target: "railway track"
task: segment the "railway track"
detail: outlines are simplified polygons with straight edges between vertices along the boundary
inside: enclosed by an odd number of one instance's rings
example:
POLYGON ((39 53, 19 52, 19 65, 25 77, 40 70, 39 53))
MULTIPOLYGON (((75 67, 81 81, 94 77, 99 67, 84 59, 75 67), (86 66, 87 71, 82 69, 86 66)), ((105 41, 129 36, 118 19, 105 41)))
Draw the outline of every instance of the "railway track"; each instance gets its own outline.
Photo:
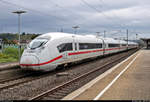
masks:
POLYGON ((3 83, 15 80, 26 77, 32 74, 32 73, 27 72, 27 73, 21 69, 20 70, 20 65, 19 67, 18 63, 9 63, 7 64, 1 64, 0 69, 0 84, 4 84, 3 83))
MULTIPOLYGON (((101 65, 100 63, 99 65, 101 66, 102 63, 105 63, 110 61, 116 58, 118 58, 117 56, 123 55, 127 56, 127 52, 123 53, 115 54, 111 56, 111 55, 107 57, 103 57, 99 59, 100 58, 96 59, 95 59, 91 61, 85 62, 73 65, 70 66, 64 69, 54 71, 46 73, 43 73, 43 76, 41 73, 37 74, 34 73, 32 77, 32 75, 28 77, 15 80, 14 80, 7 82, 6 82, 2 84, 0 82, 0 90, 1 92, 5 92, 7 89, 10 95, 9 88, 11 92, 13 88, 14 89, 18 88, 19 90, 21 86, 25 92, 25 89, 23 87, 24 85, 29 84, 28 82, 33 83, 31 84, 36 83, 37 83, 37 81, 48 79, 51 79, 52 77, 52 80, 49 80, 53 82, 51 83, 47 86, 51 87, 46 90, 54 88, 55 86, 59 86, 61 84, 65 82, 68 80, 70 80, 84 73, 87 72, 87 71, 87 67, 86 67, 88 65, 89 67, 90 64, 95 65, 91 63, 93 63, 94 61, 94 63, 98 61, 98 64, 100 60, 101 65), (70 74, 67 76, 57 76, 58 73, 62 73, 60 72, 66 72, 70 74), (75 71, 76 71, 80 72, 77 74, 71 73, 75 71), (85 68, 83 67, 85 66, 86 68, 85 68), (86 69, 86 70, 86 71, 83 70, 85 70, 86 69), (67 77, 67 80, 66 79, 67 77), (40 80, 37 80, 38 79, 40 80)), ((79 85, 81 85, 81 86, 87 83, 88 82, 97 76, 92 75, 90 76, 91 78, 86 80, 86 82, 83 81, 83 84, 79 83, 80 84, 78 85, 73 85, 75 87, 71 90, 69 88, 69 92, 68 91, 66 92, 63 91, 65 94, 62 95, 67 95, 70 91, 72 92, 73 91, 79 87, 81 87, 79 85)), ((24 97, 23 99, 30 99, 30 98, 31 97, 36 96, 36 95, 45 91, 45 88, 44 90, 40 90, 43 88, 40 88, 35 90, 40 92, 36 93, 33 93, 33 96, 31 91, 29 94, 31 93, 31 94, 30 97, 24 97)), ((12 99, 22 99, 22 98, 19 98, 20 95, 14 94, 14 96, 17 97, 12 99)), ((104 72, 104 71, 108 69, 102 68, 101 72, 98 72, 97 75, 99 75, 99 74, 104 72)), ((62 99, 60 98, 53 98, 48 96, 48 99, 62 99)), ((7 96, 7 99, 11 99, 13 98, 8 98, 7 96)), ((94 66, 91 68, 94 69, 94 66)), ((130 53, 132 52, 134 51, 130 51, 130 53)), ((42 85, 41 83, 40 87, 42 85)), ((20 94, 20 91, 18 90, 19 92, 20 94)), ((0 94, 1 99, 3 96, 1 98, 1 95, 0 94)), ((47 83, 49 83, 48 81, 47 83)), ((59 92, 58 94, 60 94, 59 92)), ((54 95, 53 97, 55 97, 54 95)), ((4 97, 3 99, 5 99, 4 97)), ((90 67, 88 68, 89 69, 90 67)))
POLYGON ((38 72, 40 73, 31 73, 19 79, 18 77, 16 80, 18 82, 15 82, 15 80, 8 80, 11 82, 7 82, 5 79, 4 83, 1 83, 0 81, 0 84, 4 84, 1 86, 0 85, 0 90, 6 89, 9 88, 20 85, 21 84, 27 83, 33 81, 34 80, 38 80, 38 79, 46 77, 52 74, 56 74, 57 72, 52 73, 48 72, 42 73, 38 72))
POLYGON ((120 62, 126 58, 130 55, 134 53, 136 51, 133 51, 129 52, 129 53, 119 57, 120 58, 114 59, 116 60, 111 60, 111 61, 106 63, 103 65, 92 70, 77 77, 64 83, 53 88, 44 92, 33 97, 29 98, 29 100, 57 100, 61 99, 68 94, 73 91, 77 89, 85 84, 96 77, 104 72, 113 66, 120 62))
POLYGON ((32 72, 27 72, 29 73, 22 72, 22 70, 21 69, 17 69, 15 70, 11 70, 10 72, 10 70, 6 73, 0 73, 1 75, 0 76, 1 76, 0 80, 0 84, 4 84, 3 83, 15 80, 27 77, 33 74, 32 72))
MULTIPOLYGON (((3 79, 3 81, 1 78, 0 82, 1 86, 0 84, 0 90, 1 90, 13 87, 13 86, 17 86, 21 84, 27 83, 32 81, 35 80, 46 77, 52 75, 56 74, 62 71, 63 70, 58 70, 56 71, 44 73, 39 73, 31 72, 27 71, 29 72, 23 72, 28 74, 23 74, 22 76, 22 74, 18 76, 14 76, 9 78, 9 77, 3 79)), ((89 61, 85 63, 84 62, 84 61, 80 63, 79 64, 67 66, 70 68, 70 67, 82 64, 82 65, 87 64, 92 62, 90 61, 89 61)), ((107 56, 103 57, 104 58, 107 56)), ((16 69, 18 69, 17 67, 16 69)))

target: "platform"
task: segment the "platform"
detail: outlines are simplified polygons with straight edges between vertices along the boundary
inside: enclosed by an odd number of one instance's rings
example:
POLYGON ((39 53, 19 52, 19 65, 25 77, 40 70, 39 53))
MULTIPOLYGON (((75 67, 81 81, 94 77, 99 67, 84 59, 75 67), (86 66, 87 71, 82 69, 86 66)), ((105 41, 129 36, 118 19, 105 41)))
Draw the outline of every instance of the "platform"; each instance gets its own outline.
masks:
POLYGON ((0 63, 0 72, 2 70, 6 70, 10 68, 14 68, 19 66, 19 62, 9 62, 7 63, 0 63))
POLYGON ((150 50, 140 50, 133 55, 129 57, 125 60, 112 68, 96 78, 87 84, 75 91, 70 94, 64 98, 62 99, 65 100, 150 100, 150 50))

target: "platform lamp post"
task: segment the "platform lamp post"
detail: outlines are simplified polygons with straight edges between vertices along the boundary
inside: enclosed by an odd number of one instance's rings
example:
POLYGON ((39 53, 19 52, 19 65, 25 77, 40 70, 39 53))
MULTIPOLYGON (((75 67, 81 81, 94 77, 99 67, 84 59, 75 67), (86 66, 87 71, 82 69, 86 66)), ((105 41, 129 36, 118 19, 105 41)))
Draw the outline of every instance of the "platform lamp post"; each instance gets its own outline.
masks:
POLYGON ((104 39, 106 36, 106 31, 104 29, 104 39))
POLYGON ((97 37, 100 36, 100 32, 96 32, 97 36, 96 34, 97 37))
POLYGON ((126 30, 127 38, 127 50, 128 48, 128 38, 129 40, 128 35, 128 29, 126 30))
POLYGON ((78 33, 77 32, 77 28, 81 28, 78 26, 72 26, 74 27, 71 27, 75 29, 74 34, 78 33))
POLYGON ((136 40, 138 40, 138 34, 136 34, 136 40))
POLYGON ((26 13, 26 11, 18 10, 20 11, 15 11, 11 13, 19 14, 18 15, 18 32, 19 40, 18 38, 19 42, 18 44, 19 46, 19 50, 18 48, 19 56, 19 62, 20 60, 21 52, 20 39, 20 27, 21 29, 20 25, 21 27, 20 22, 20 18, 21 14, 26 13))

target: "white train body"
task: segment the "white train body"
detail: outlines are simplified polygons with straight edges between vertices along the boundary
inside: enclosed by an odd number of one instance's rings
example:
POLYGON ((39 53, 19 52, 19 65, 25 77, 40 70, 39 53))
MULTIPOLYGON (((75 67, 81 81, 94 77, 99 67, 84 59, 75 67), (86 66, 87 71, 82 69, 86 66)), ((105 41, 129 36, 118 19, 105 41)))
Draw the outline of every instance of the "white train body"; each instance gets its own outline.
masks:
MULTIPOLYGON (((78 35, 63 33, 56 32, 52 33, 49 33, 39 36, 32 41, 31 42, 24 51, 21 58, 20 63, 21 68, 27 69, 40 70, 48 71, 53 70, 59 65, 63 65, 64 64, 73 62, 81 60, 88 58, 90 58, 112 53, 120 51, 127 50, 127 43, 126 41, 119 40, 115 40, 110 38, 104 38, 106 39, 101 38, 91 35, 78 35)), ((133 48, 137 47, 137 44, 132 42, 128 42, 129 48, 133 48)))

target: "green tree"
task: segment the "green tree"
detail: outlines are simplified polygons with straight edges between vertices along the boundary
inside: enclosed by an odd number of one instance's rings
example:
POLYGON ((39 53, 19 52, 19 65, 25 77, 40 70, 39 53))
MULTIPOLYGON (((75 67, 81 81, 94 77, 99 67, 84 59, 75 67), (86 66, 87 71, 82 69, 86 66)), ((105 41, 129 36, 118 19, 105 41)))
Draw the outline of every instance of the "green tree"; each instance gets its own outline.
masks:
POLYGON ((22 35, 25 35, 27 33, 23 32, 22 35))
POLYGON ((7 38, 3 38, 3 42, 7 44, 9 43, 9 40, 7 38))
POLYGON ((35 34, 34 33, 31 37, 32 40, 38 36, 40 35, 35 34))

